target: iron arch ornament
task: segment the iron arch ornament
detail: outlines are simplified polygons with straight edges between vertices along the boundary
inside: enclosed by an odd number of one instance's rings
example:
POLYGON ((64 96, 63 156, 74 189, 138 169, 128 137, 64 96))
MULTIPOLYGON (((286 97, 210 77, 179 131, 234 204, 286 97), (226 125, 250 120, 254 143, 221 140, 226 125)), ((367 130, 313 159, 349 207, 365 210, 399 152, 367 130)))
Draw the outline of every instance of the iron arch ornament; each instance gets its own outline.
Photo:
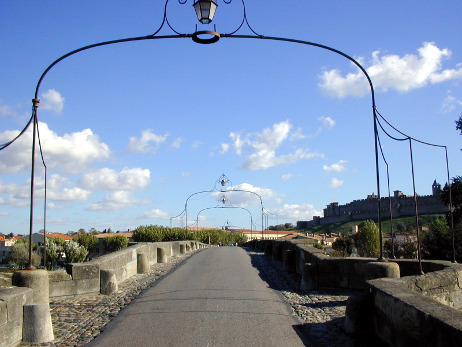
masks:
MULTIPOLYGON (((350 61, 363 73, 370 87, 371 108, 374 134, 375 169, 376 174, 378 221, 380 240, 380 260, 385 260, 383 253, 383 240, 381 207, 380 176, 379 167, 378 118, 373 83, 365 68, 351 56, 341 51, 323 44, 297 39, 261 35, 254 30, 249 23, 244 0, 234 0, 242 3, 242 18, 237 28, 228 33, 218 33, 215 22, 212 30, 208 27, 204 30, 198 30, 197 25, 194 33, 181 33, 172 26, 169 20, 169 4, 171 0, 165 0, 163 18, 157 30, 152 34, 141 36, 118 39, 96 43, 78 48, 63 55, 54 61, 44 70, 37 83, 32 101, 32 115, 20 133, 10 141, 0 144, 0 150, 6 149, 26 132, 32 124, 32 143, 31 166, 29 234, 32 239, 34 211, 35 156, 37 144, 46 173, 46 165, 43 154, 38 126, 39 90, 44 79, 51 70, 59 63, 71 56, 90 49, 111 45, 130 42, 169 39, 176 39, 189 38, 200 44, 209 44, 217 42, 223 38, 234 39, 253 39, 294 43, 323 49, 339 55, 350 61), (244 27, 250 30, 252 35, 238 34, 244 27), (171 33, 167 35, 160 35, 161 29, 170 29, 171 33)), ((209 25, 214 18, 199 21, 200 25, 209 25)), ((32 269, 32 250, 30 250, 28 269, 32 269)), ((183 5, 187 4, 189 0, 177 0, 179 4, 183 5)), ((220 0, 225 4, 231 4, 232 0, 220 0)), ((202 0, 192 2, 194 6, 202 0)), ((214 1, 218 8, 220 1, 214 1)), ((450 203, 450 212, 452 212, 452 201, 450 203)), ((455 252, 452 259, 455 261, 455 252)), ((448 186, 451 186, 448 178, 448 186)), ((454 227, 452 231, 454 236, 454 227)))

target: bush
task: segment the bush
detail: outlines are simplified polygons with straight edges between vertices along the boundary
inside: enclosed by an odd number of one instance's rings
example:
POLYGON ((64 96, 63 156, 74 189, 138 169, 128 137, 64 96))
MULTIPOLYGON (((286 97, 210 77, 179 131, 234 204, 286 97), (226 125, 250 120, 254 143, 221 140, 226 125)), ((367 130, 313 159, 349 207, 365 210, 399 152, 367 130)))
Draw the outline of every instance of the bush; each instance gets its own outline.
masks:
MULTIPOLYGON (((29 241, 26 239, 20 239, 14 243, 10 250, 8 258, 9 263, 20 268, 25 268, 29 263, 29 241)), ((32 255, 32 266, 38 267, 41 261, 41 257, 39 253, 33 250, 32 255)), ((33 243, 33 249, 37 247, 33 243)))
POLYGON ((127 237, 120 235, 116 235, 118 236, 113 236, 105 238, 103 242, 105 247, 106 253, 109 253, 117 251, 126 248, 128 245, 129 241, 127 237))
POLYGON ((354 240, 350 237, 346 237, 344 238, 339 238, 335 241, 334 241, 332 245, 332 249, 334 250, 334 256, 347 257, 352 253, 354 246, 354 240))
MULTIPOLYGON (((53 269, 55 265, 61 257, 63 250, 64 243, 62 243, 58 240, 64 240, 60 238, 56 238, 56 239, 47 240, 46 251, 46 256, 47 262, 46 267, 49 271, 53 269)), ((43 246, 42 248, 42 254, 43 252, 43 246)))
POLYGON ((98 241, 97 237, 91 234, 81 234, 73 237, 73 241, 77 242, 79 245, 84 246, 89 253, 93 252, 93 251, 95 247, 98 243, 98 241))
POLYGON ((88 252, 85 247, 84 247, 80 245, 76 242, 72 240, 70 240, 64 244, 63 249, 64 252, 66 257, 65 262, 66 264, 73 263, 83 262, 87 256, 88 252))

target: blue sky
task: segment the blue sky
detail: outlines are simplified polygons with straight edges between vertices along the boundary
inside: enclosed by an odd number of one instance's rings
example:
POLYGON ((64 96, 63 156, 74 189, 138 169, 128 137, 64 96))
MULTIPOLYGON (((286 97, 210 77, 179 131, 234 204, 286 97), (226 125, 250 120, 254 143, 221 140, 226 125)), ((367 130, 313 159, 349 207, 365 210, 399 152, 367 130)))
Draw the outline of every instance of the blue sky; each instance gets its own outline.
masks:
MULTIPOLYGON (((184 210, 187 197, 197 192, 212 190, 222 173, 231 180, 227 187, 256 193, 226 193, 227 203, 220 202, 221 193, 195 195, 188 200, 188 225, 199 220, 199 226, 221 226, 228 222, 237 227, 260 229, 262 224, 260 196, 268 215, 268 225, 310 219, 331 202, 347 203, 376 192, 373 128, 371 98, 362 74, 345 58, 324 50, 300 44, 252 39, 223 38, 213 45, 200 45, 187 38, 132 42, 96 48, 72 56, 57 64, 46 76, 40 88, 39 129, 48 172, 47 231, 62 232, 84 228, 125 230, 148 224, 183 226, 186 217, 173 218, 184 210)), ((377 109, 387 120, 404 133, 424 141, 447 146, 451 177, 461 174, 462 139, 453 123, 462 113, 462 1, 387 1, 294 1, 246 1, 247 19, 257 34, 315 42, 338 49, 358 60, 367 70, 375 87, 377 109)), ((149 35, 157 30, 163 19, 164 1, 65 1, 4 1, 0 15, 0 143, 8 141, 22 129, 31 115, 31 103, 40 74, 56 59, 77 48, 102 41, 149 35)), ((0 232, 28 233, 31 132, 0 153, 0 232)), ((434 178, 444 185, 446 178, 444 150, 413 143, 417 194, 429 195, 434 178)), ((390 189, 412 194, 409 142, 392 142, 381 132, 380 137, 390 170, 390 189)), ((191 34, 197 29, 214 29, 198 23, 190 0, 185 5, 169 0, 168 19, 177 32, 191 34)), ((213 23, 220 34, 234 32, 242 19, 242 2, 237 0, 228 5, 220 0, 213 23)), ((34 230, 43 229, 43 166, 37 163, 34 230)), ((385 168, 381 160, 381 194, 387 195, 385 168)), ((174 34, 166 26, 158 35, 174 34)), ((244 27, 239 33, 252 34, 244 27)))

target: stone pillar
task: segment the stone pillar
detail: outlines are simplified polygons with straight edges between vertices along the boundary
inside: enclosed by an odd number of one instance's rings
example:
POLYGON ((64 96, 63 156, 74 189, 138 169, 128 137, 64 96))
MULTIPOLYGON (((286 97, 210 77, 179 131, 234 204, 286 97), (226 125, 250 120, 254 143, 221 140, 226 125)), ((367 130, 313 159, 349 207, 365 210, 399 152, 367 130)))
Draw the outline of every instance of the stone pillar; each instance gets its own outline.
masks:
POLYGON ((369 280, 381 278, 400 278, 400 272, 399 265, 394 262, 371 262, 366 264, 366 268, 365 279, 369 280))
POLYGON ((138 274, 149 273, 150 271, 150 265, 149 260, 147 254, 143 253, 139 253, 138 255, 137 253, 137 272, 138 274))
POLYGON ((282 250, 283 246, 282 244, 278 242, 274 242, 272 246, 272 261, 281 261, 282 259, 282 250))
POLYGON ((365 335, 372 334, 374 330, 373 327, 373 323, 374 319, 373 314, 374 308, 374 304, 372 295, 367 293, 363 294, 358 294, 350 296, 347 301, 344 325, 345 332, 348 334, 361 335, 365 335))
POLYGON ((305 290, 307 291, 311 290, 318 289, 317 278, 317 273, 315 265, 310 263, 305 263, 303 267, 303 269, 301 281, 301 290, 305 290))
POLYGON ((180 244, 180 254, 185 254, 186 252, 186 246, 184 244, 180 244))
POLYGON ((157 263, 167 263, 167 255, 165 250, 166 249, 158 247, 160 248, 157 248, 157 263))
POLYGON ((114 269, 109 269, 107 270, 100 270, 100 293, 109 295, 112 294, 117 293, 118 289, 118 285, 114 269))
POLYGON ((23 341, 33 343, 44 343, 52 341, 54 338, 49 303, 43 302, 23 306, 23 341))
POLYGON ((296 270, 296 251, 294 250, 284 250, 282 254, 283 268, 284 271, 293 272, 297 271, 296 270))
POLYGON ((195 242, 191 242, 190 245, 191 245, 191 249, 193 252, 196 248, 196 246, 195 242))
POLYGON ((32 296, 33 303, 49 303, 49 278, 47 270, 22 270, 14 273, 12 277, 12 285, 19 287, 27 287, 33 289, 33 298, 32 296))

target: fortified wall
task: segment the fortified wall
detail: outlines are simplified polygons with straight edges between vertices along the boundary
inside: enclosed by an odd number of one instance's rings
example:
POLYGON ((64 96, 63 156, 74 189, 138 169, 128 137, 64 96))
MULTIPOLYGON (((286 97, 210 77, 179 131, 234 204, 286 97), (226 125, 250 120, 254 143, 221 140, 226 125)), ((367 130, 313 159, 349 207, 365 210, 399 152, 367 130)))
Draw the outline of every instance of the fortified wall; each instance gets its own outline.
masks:
MULTIPOLYGON (((371 194, 366 199, 356 200, 341 206, 336 202, 330 203, 323 211, 324 217, 314 216, 312 221, 297 221, 297 228, 303 228, 340 222, 358 221, 377 218, 378 210, 377 195, 371 194)), ((391 199, 391 211, 390 208, 390 200, 387 196, 380 199, 382 217, 389 218, 391 213, 393 218, 415 216, 415 201, 414 196, 407 196, 397 189, 391 199)), ((440 198, 442 190, 440 184, 435 180, 432 185, 432 195, 417 196, 417 204, 419 214, 438 214, 448 212, 448 207, 443 204, 440 198)))

